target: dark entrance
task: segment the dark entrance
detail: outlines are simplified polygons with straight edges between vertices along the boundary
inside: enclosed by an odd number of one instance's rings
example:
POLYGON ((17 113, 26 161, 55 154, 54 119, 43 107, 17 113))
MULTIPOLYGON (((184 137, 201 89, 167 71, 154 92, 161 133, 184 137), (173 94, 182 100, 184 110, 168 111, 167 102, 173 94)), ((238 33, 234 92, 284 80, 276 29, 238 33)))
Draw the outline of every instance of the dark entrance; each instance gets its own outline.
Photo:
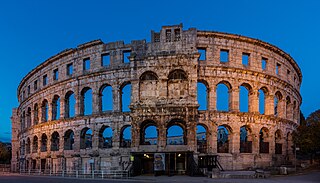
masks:
POLYGON ((132 156, 134 157, 133 162, 133 176, 145 174, 164 175, 190 175, 192 170, 188 167, 194 162, 189 160, 194 158, 193 157, 192 153, 188 152, 182 152, 162 153, 154 153, 152 152, 148 153, 133 153, 132 156), (155 171, 155 154, 162 154, 165 156, 164 163, 165 170, 163 171, 155 171))
POLYGON ((41 171, 44 172, 45 171, 46 159, 41 159, 41 171))
POLYGON ((32 169, 35 170, 36 168, 36 160, 33 159, 32 162, 32 169))

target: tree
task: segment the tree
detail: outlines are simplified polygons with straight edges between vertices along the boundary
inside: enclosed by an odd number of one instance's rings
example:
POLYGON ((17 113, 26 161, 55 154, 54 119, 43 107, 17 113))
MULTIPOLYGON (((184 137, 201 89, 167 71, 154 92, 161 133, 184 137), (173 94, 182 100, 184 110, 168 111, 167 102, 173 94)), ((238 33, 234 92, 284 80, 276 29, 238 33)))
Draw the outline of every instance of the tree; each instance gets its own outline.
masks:
POLYGON ((9 149, 8 148, 5 144, 0 142, 0 164, 9 164, 11 160, 11 150, 9 149))
POLYGON ((301 117, 300 126, 293 133, 293 141, 297 147, 301 148, 300 149, 297 153, 305 157, 308 156, 308 158, 312 161, 315 156, 320 153, 320 110, 317 110, 309 115, 305 121, 303 115, 301 115, 301 117))

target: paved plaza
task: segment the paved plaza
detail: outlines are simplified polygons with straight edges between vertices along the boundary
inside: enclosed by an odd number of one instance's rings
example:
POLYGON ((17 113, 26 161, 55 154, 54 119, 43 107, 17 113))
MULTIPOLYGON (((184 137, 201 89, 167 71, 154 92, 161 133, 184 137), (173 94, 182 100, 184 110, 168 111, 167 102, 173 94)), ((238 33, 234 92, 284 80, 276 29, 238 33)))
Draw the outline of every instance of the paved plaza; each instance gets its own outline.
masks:
POLYGON ((156 177, 152 176, 142 176, 134 177, 128 180, 112 179, 106 180, 78 179, 70 178, 54 177, 32 176, 25 176, 10 174, 12 175, 0 175, 0 183, 59 183, 75 183, 73 182, 82 183, 92 183, 96 182, 107 183, 111 183, 116 182, 114 183, 125 182, 129 183, 140 182, 146 182, 169 183, 177 183, 181 182, 185 183, 190 182, 203 182, 208 183, 212 182, 214 183, 218 182, 225 183, 269 183, 275 183, 279 182, 284 183, 320 183, 320 170, 314 171, 303 174, 294 175, 286 176, 274 176, 270 178, 264 179, 211 179, 204 177, 175 176, 170 177, 166 176, 160 176, 156 177))

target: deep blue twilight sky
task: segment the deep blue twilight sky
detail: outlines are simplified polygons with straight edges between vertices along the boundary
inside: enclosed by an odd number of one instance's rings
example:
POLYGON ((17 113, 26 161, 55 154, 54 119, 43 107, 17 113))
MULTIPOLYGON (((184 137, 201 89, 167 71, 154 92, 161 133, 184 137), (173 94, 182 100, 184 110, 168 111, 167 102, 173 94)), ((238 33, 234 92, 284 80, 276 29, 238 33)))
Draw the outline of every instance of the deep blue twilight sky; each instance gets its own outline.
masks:
POLYGON ((49 1, 37 0, 11 0, 0 2, 0 58, 1 68, 0 77, 2 86, 0 92, 0 141, 10 141, 11 135, 10 117, 12 108, 18 106, 16 90, 22 78, 35 67, 48 58, 67 48, 73 48, 80 44, 97 39, 101 39, 105 42, 123 40, 127 43, 133 40, 145 39, 150 41, 150 30, 159 31, 162 25, 169 25, 183 23, 185 29, 195 27, 200 30, 211 30, 239 34, 263 40, 277 46, 287 52, 296 60, 303 73, 303 82, 301 88, 303 103, 301 108, 305 116, 320 108, 320 99, 319 95, 320 87, 320 57, 318 53, 320 53, 320 1, 314 0, 307 1, 293 0, 267 0, 263 1, 251 0, 216 1, 212 0, 202 1, 174 0, 135 0, 108 1, 104 0, 55 0, 49 1))

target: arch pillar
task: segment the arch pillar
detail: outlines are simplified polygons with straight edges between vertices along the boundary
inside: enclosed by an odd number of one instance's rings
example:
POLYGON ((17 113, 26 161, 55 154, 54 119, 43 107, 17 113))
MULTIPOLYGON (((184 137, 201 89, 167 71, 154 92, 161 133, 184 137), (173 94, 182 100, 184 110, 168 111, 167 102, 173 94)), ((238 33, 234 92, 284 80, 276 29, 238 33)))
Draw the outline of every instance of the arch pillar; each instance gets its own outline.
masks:
POLYGON ((265 114, 268 115, 274 115, 274 100, 273 95, 265 95, 265 114))
POLYGON ((217 127, 216 125, 212 126, 212 128, 209 127, 212 125, 207 125, 208 127, 207 132, 207 136, 208 152, 210 154, 216 154, 217 152, 217 127))
POLYGON ((229 89, 229 111, 239 112, 239 90, 240 92, 239 88, 232 88, 234 89, 229 89))
POLYGON ((133 122, 135 123, 132 123, 131 130, 132 137, 131 138, 132 143, 132 147, 139 147, 140 143, 140 131, 141 131, 140 127, 137 122, 133 122), (136 130, 133 130, 134 129, 136 130))
POLYGON ((250 112, 254 113, 259 114, 259 93, 257 89, 255 87, 254 89, 252 88, 250 92, 249 90, 249 112, 250 112))
POLYGON ((92 130, 92 149, 94 150, 98 150, 99 146, 99 129, 96 129, 96 125, 92 125, 90 129, 92 130))
POLYGON ((293 120, 294 120, 293 117, 293 112, 294 114, 293 108, 293 104, 291 103, 287 104, 286 102, 286 108, 285 109, 286 115, 286 119, 293 120))
POLYGON ((73 148, 74 152, 79 152, 80 150, 80 134, 82 129, 78 130, 79 129, 76 129, 72 132, 74 132, 74 139, 73 148))
POLYGON ((48 117, 47 121, 51 121, 53 116, 52 114, 53 110, 52 105, 53 107, 53 103, 51 101, 50 104, 48 100, 48 117))
MULTIPOLYGON (((51 152, 51 146, 52 142, 51 144, 52 133, 48 133, 50 134, 47 134, 47 151, 46 151, 49 155, 51 152)), ((50 159, 49 157, 48 159, 50 159)))
POLYGON ((185 139, 183 140, 187 140, 187 141, 186 145, 188 146, 188 150, 193 151, 197 151, 197 137, 196 133, 197 127, 195 124, 197 123, 192 121, 192 122, 189 121, 187 122, 186 123, 184 131, 184 135, 185 139))
MULTIPOLYGON (((214 86, 211 86, 213 87, 208 87, 208 109, 209 111, 216 110, 217 110, 216 104, 217 98, 216 88, 218 87, 214 86)), ((213 81, 208 81, 211 82, 213 81)))
POLYGON ((38 124, 44 122, 43 119, 43 110, 42 103, 40 103, 40 105, 38 107, 38 124))
POLYGON ((101 105, 99 94, 99 90, 98 92, 96 88, 92 88, 92 115, 98 114, 100 113, 101 105))
POLYGON ((167 137, 166 139, 167 133, 167 126, 165 122, 163 121, 161 121, 160 125, 158 127, 159 131, 158 129, 158 142, 157 146, 159 151, 160 149, 160 151, 164 149, 166 147, 166 143, 167 137))
POLYGON ((65 117, 65 96, 60 96, 60 114, 59 118, 62 119, 65 117))
POLYGON ((59 132, 58 130, 59 136, 59 151, 63 151, 64 149, 64 148, 65 138, 64 140, 65 131, 61 131, 59 132))
POLYGON ((261 126, 260 125, 258 126, 250 126, 250 130, 247 131, 251 134, 248 134, 248 141, 252 141, 252 154, 259 154, 259 150, 260 146, 259 142, 259 138, 261 126))
POLYGON ((233 130, 232 135, 230 132, 229 139, 230 137, 230 142, 228 143, 230 143, 229 147, 231 147, 229 151, 230 152, 233 154, 239 154, 240 152, 240 128, 233 128, 233 130))
POLYGON ((139 91, 140 93, 139 88, 140 90, 139 85, 139 81, 138 79, 136 80, 132 80, 131 83, 131 102, 130 106, 132 103, 136 103, 139 99, 139 91))
POLYGON ((113 133, 112 138, 112 147, 115 149, 119 149, 120 145, 120 130, 121 130, 119 126, 119 123, 115 123, 117 124, 113 127, 110 126, 112 130, 113 133))
POLYGON ((286 115, 285 110, 285 104, 286 102, 284 98, 283 97, 280 101, 279 99, 278 106, 278 117, 283 118, 287 117, 284 115, 286 115))
POLYGON ((113 111, 116 112, 120 112, 121 110, 121 96, 122 96, 121 92, 122 92, 119 86, 115 87, 112 88, 113 100, 113 111))
POLYGON ((84 111, 80 109, 84 106, 82 106, 82 101, 81 101, 82 99, 81 94, 78 87, 77 87, 75 91, 74 90, 75 105, 75 116, 80 116, 82 111, 84 111))

